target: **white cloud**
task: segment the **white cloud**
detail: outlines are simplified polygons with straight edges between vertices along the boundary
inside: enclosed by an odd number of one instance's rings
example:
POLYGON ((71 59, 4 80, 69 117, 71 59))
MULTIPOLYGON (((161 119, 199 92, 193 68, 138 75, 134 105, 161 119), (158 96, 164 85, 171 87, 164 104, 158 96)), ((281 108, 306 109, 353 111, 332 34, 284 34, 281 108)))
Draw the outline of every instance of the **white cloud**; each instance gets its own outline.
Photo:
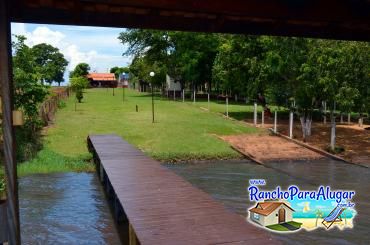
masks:
POLYGON ((91 69, 99 72, 105 72, 110 68, 114 66, 125 66, 131 62, 131 57, 125 57, 121 56, 126 47, 120 43, 118 39, 117 39, 120 29, 104 28, 61 26, 39 25, 35 25, 20 23, 12 23, 12 34, 23 35, 27 38, 26 44, 30 46, 42 43, 46 43, 58 48, 69 62, 69 65, 66 70, 71 72, 78 63, 84 62, 90 64, 91 69), (33 30, 29 30, 33 27, 35 27, 33 30))

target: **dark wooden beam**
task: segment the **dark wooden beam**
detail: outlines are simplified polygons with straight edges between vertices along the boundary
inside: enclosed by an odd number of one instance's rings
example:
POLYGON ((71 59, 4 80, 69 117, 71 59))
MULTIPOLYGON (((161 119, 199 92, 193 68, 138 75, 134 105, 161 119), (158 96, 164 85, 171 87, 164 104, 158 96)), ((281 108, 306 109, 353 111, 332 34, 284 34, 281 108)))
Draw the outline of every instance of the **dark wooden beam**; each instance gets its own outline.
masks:
POLYGON ((4 159, 7 184, 7 219, 9 235, 9 244, 14 245, 20 244, 20 234, 19 211, 18 192, 17 167, 15 157, 15 141, 12 115, 13 109, 13 94, 12 71, 10 23, 7 1, 0 1, 0 79, 2 102, 2 120, 4 159))
POLYGON ((316 0, 231 0, 227 1, 221 0, 134 0, 65 0, 61 1, 53 0, 44 1, 40 0, 12 0, 11 20, 17 22, 43 23, 58 24, 115 27, 158 29, 207 32, 236 33, 264 35, 276 35, 358 40, 370 40, 370 0, 328 0, 324 1, 316 0))

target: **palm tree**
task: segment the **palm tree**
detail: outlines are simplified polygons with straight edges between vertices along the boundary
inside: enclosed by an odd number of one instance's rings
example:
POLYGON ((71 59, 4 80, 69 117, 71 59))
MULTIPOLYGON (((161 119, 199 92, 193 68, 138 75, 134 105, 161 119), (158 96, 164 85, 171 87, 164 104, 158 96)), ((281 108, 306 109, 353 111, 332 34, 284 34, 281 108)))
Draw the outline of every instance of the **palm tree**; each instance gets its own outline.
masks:
POLYGON ((316 228, 318 224, 318 219, 323 217, 323 212, 319 209, 318 208, 315 212, 316 216, 316 228))

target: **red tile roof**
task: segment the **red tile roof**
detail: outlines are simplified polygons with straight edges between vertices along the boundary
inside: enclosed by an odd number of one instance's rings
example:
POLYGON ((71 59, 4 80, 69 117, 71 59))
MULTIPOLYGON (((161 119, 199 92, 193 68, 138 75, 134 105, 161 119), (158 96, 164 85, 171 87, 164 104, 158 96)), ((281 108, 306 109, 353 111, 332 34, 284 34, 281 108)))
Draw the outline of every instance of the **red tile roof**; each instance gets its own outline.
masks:
POLYGON ((87 78, 90 79, 98 81, 116 81, 115 74, 113 73, 91 73, 87 75, 87 78))
POLYGON ((292 208, 285 203, 283 202, 260 202, 262 203, 257 203, 256 207, 254 208, 249 209, 250 212, 252 212, 260 214, 266 216, 270 214, 275 210, 282 204, 284 205, 293 211, 294 211, 292 208))

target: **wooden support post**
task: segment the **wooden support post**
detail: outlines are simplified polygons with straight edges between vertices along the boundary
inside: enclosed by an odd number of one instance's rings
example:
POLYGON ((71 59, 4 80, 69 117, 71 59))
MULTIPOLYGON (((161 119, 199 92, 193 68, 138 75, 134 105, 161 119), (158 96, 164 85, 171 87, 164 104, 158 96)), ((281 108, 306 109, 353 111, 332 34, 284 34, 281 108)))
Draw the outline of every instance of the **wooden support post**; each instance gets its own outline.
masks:
POLYGON ((175 87, 173 90, 173 98, 175 102, 176 98, 175 87))
POLYGON ((194 89, 193 94, 193 102, 195 105, 196 99, 196 93, 194 89))
POLYGON ((289 118, 289 138, 293 138, 293 118, 294 116, 292 111, 290 111, 289 118))
POLYGON ((182 93, 182 99, 184 103, 185 101, 185 92, 183 88, 182 93))
POLYGON ((228 108, 228 97, 226 97, 226 117, 229 117, 228 112, 229 111, 228 108))
POLYGON ((254 126, 257 126, 257 103, 254 103, 254 126))
POLYGON ((138 241, 136 234, 131 224, 129 224, 129 245, 135 245, 139 244, 138 241))
POLYGON ((9 17, 8 2, 10 1, 0 1, 0 81, 2 101, 2 123, 3 137, 4 161, 7 185, 7 214, 8 234, 9 244, 11 245, 16 244, 17 245, 21 243, 20 234, 19 210, 18 191, 17 166, 15 155, 15 150, 16 144, 14 135, 13 120, 12 116, 14 107, 13 100, 13 81, 12 72, 11 49, 11 30, 9 17))
POLYGON ((275 110, 274 115, 274 133, 277 133, 277 110, 275 110))
POLYGON ((7 205, 6 201, 4 201, 0 200, 0 244, 3 244, 3 242, 7 242, 8 240, 7 220, 7 205))

